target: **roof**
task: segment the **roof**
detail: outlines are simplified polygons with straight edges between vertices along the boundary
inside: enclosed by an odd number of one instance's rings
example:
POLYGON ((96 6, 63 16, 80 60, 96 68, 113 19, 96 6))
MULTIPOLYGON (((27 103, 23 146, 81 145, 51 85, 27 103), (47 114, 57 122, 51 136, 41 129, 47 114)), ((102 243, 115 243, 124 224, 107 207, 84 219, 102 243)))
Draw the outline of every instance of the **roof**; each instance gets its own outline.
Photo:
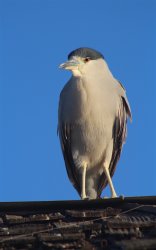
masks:
POLYGON ((58 201, 36 202, 0 202, 0 250, 27 249, 84 249, 92 250, 107 249, 112 249, 117 250, 124 249, 128 250, 135 249, 156 249, 156 196, 152 197, 122 197, 110 199, 87 200, 81 201, 58 201))

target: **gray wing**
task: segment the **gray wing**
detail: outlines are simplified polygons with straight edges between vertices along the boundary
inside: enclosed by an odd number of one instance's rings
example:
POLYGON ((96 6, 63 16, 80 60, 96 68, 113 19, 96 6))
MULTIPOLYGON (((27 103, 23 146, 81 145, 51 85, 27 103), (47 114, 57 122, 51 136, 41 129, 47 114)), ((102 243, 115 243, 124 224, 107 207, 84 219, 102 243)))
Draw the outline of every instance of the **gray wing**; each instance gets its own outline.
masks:
POLYGON ((58 132, 60 140, 62 150, 65 163, 68 176, 73 185, 80 195, 81 191, 77 173, 76 174, 76 170, 72 155, 71 142, 72 133, 74 126, 73 124, 66 123, 62 121, 62 114, 63 110, 61 96, 60 97, 59 109, 58 126, 58 132))
MULTIPOLYGON (((112 156, 109 168, 110 173, 111 177, 112 177, 115 171, 122 149, 123 144, 125 141, 127 133, 127 119, 129 116, 130 120, 132 120, 132 116, 130 106, 128 100, 126 96, 125 90, 120 82, 119 83, 118 81, 119 85, 118 89, 121 95, 120 96, 120 107, 118 111, 118 114, 114 121, 114 125, 112 133, 113 137, 113 149, 112 156)), ((100 178, 99 185, 97 193, 98 193, 98 197, 100 197, 102 191, 106 186, 108 183, 104 173, 103 173, 100 178)))

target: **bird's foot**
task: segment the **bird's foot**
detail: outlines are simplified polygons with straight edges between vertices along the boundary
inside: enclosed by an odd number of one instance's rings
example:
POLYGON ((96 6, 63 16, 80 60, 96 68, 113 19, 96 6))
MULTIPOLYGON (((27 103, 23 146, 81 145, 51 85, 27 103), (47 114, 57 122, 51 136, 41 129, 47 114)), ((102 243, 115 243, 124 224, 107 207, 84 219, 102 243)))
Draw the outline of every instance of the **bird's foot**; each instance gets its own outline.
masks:
POLYGON ((84 200, 89 200, 89 197, 85 195, 86 196, 82 196, 81 194, 81 199, 84 200))
POLYGON ((116 193, 112 193, 111 197, 104 196, 103 199, 116 198, 118 197, 116 193))
POLYGON ((103 199, 109 199, 109 197, 105 196, 104 195, 103 199))
POLYGON ((118 197, 115 191, 113 193, 112 191, 111 198, 117 198, 118 197))

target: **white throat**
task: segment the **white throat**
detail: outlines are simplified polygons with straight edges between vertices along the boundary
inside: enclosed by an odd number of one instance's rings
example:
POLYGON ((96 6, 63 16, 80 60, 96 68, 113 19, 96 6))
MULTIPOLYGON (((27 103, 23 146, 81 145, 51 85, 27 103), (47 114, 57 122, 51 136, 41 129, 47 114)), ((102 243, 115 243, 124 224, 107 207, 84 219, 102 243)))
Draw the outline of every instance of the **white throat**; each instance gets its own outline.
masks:
POLYGON ((78 69, 73 69, 72 72, 73 76, 77 77, 81 77, 82 75, 81 71, 78 69))

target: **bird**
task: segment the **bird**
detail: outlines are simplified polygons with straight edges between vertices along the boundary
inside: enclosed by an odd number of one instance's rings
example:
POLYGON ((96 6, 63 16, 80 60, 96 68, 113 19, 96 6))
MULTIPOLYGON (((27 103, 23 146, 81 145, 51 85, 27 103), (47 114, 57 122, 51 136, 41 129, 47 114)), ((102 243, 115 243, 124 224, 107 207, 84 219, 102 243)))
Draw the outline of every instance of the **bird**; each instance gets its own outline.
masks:
POLYGON ((68 55, 68 60, 65 62, 59 65, 59 68, 71 71, 72 75, 68 82, 64 86, 60 94, 58 113, 58 133, 62 151, 68 176, 71 182, 82 200, 87 199, 96 199, 101 198, 101 194, 104 188, 109 185, 112 198, 118 197, 112 181, 112 180, 127 134, 127 120, 132 118, 130 106, 123 86, 112 74, 103 55, 97 50, 86 47, 82 47, 74 50, 68 55))

